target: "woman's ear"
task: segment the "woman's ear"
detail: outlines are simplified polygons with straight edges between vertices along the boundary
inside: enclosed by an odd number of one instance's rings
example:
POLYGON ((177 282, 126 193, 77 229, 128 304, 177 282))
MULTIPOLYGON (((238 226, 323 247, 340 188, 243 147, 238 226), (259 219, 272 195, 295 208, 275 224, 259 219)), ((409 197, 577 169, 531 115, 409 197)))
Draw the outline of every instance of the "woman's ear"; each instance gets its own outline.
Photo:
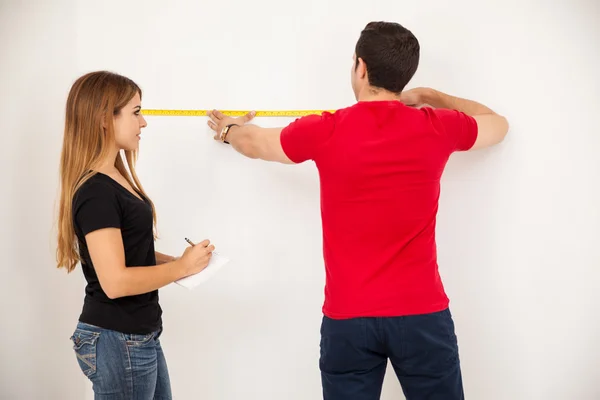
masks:
POLYGON ((101 123, 102 125, 102 127, 105 131, 108 127, 108 123, 109 125, 112 121, 113 116, 105 113, 105 114, 102 115, 101 123))

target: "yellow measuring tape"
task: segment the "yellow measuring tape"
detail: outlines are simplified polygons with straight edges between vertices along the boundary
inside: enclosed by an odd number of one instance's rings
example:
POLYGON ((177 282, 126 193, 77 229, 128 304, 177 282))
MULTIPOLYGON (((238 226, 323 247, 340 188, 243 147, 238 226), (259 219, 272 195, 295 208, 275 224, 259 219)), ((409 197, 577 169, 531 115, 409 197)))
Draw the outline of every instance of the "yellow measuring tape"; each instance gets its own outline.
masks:
MULTIPOLYGON (((297 117, 309 115, 319 115, 325 112, 329 112, 333 113, 336 110, 288 110, 258 111, 257 109, 255 117, 297 117)), ((210 110, 178 110, 170 109, 172 110, 154 109, 142 109, 142 115, 163 116, 206 116, 210 110)), ((235 110, 218 110, 227 116, 242 116, 251 111, 235 110)))

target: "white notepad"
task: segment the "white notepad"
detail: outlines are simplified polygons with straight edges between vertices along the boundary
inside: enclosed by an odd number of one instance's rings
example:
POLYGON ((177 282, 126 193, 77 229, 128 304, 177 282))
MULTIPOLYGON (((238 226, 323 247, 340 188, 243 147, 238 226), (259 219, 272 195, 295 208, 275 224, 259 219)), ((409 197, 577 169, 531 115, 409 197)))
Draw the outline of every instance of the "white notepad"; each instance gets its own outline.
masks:
POLYGON ((178 285, 185 287, 191 290, 200 284, 205 282, 211 278, 215 274, 226 264, 230 261, 227 257, 224 257, 213 251, 211 259, 209 263, 205 269, 198 273, 193 275, 188 276, 179 280, 175 281, 178 285))

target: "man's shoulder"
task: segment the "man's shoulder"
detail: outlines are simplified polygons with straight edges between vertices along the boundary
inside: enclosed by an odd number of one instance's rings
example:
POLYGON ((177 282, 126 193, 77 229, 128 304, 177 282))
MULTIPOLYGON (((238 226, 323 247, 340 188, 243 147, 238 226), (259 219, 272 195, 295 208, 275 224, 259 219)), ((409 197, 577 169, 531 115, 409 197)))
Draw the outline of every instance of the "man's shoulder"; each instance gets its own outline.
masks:
POLYGON ((335 124, 348 118, 349 117, 355 117, 359 116, 364 113, 364 109, 361 109, 359 103, 355 103, 350 105, 332 110, 328 110, 324 111, 317 116, 319 119, 328 121, 327 120, 331 121, 335 124))
POLYGON ((327 112, 327 114, 332 116, 335 117, 339 117, 344 116, 351 113, 357 112, 361 112, 361 110, 360 103, 356 102, 356 103, 343 107, 333 110, 327 112))

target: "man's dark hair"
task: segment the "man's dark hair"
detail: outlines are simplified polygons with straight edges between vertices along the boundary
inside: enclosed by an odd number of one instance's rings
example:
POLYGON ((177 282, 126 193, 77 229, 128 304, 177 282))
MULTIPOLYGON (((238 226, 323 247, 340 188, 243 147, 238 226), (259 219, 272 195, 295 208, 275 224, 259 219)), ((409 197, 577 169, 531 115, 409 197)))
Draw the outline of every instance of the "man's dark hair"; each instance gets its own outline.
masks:
POLYGON ((400 93, 405 87, 415 74, 419 63, 420 47, 418 40, 409 30, 396 22, 369 22, 362 31, 355 48, 356 58, 356 68, 358 64, 358 59, 362 58, 367 68, 369 82, 371 86, 384 89, 394 93, 400 93))

